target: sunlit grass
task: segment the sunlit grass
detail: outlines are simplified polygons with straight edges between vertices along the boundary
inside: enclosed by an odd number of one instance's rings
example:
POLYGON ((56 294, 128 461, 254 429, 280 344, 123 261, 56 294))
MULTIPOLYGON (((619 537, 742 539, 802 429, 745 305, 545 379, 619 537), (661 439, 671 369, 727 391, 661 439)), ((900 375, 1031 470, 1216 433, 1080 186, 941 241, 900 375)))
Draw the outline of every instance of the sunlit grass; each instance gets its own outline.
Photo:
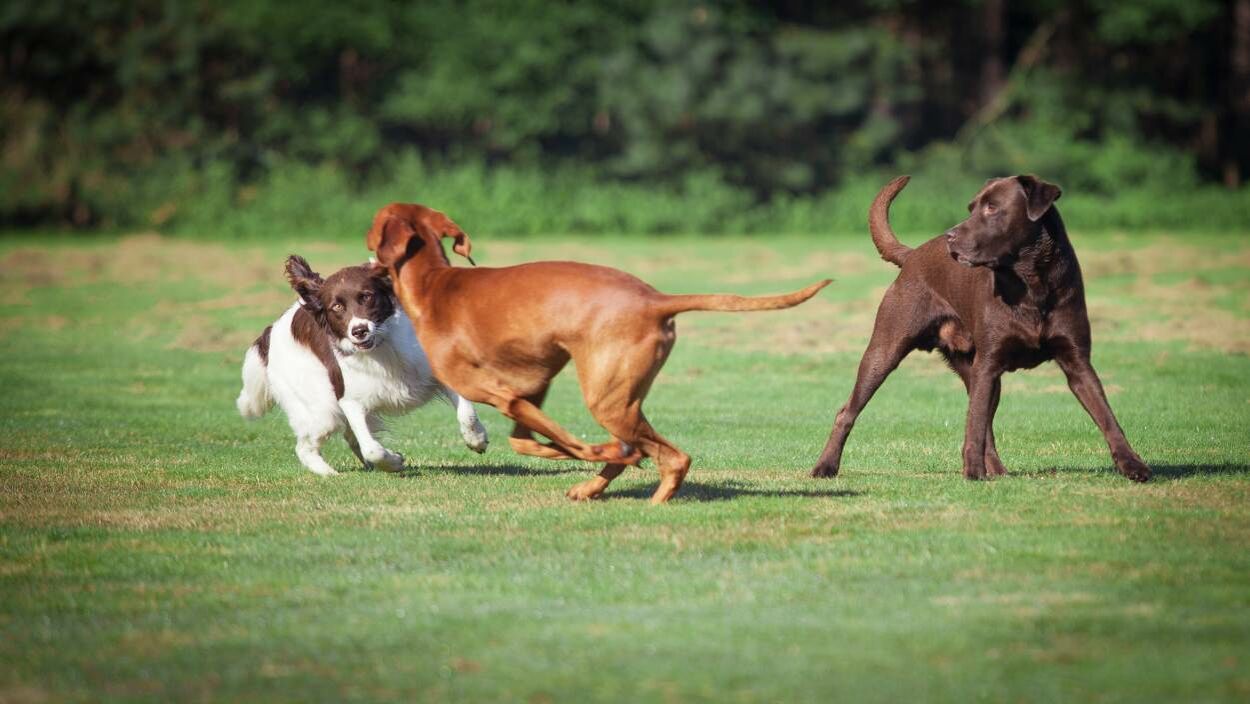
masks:
MULTIPOLYGON (((1250 283, 1250 248, 1235 238, 1127 238, 1108 234, 1078 240, 1094 319, 1095 361, 1130 440, 1158 475, 1146 486, 1116 476, 1101 438, 1052 365, 1008 378, 995 429, 1010 478, 970 484, 958 476, 965 398, 960 382, 932 357, 916 354, 889 380, 859 420, 836 481, 805 477, 851 384, 879 296, 895 270, 877 260, 866 237, 493 241, 483 234, 474 242, 482 266, 553 257, 599 261, 635 272, 665 291, 777 293, 832 275, 836 284, 797 310, 749 315, 689 314, 679 320, 679 343, 646 404, 654 425, 695 458, 688 483, 668 507, 646 504, 658 478, 652 468, 627 471, 596 504, 570 504, 562 491, 596 469, 518 457, 506 450, 507 423, 491 409, 481 409, 494 443, 482 458, 461 446, 451 408, 434 404, 396 422, 385 443, 410 458, 403 476, 353 471, 327 481, 301 469, 281 413, 247 424, 233 412, 242 349, 292 299, 279 274, 283 255, 297 250, 324 273, 367 255, 357 243, 210 245, 139 236, 114 242, 0 243, 0 518, 0 701, 109 700, 733 701, 1246 700, 1250 691, 1250 283)), ((604 437, 582 409, 572 374, 557 384, 546 408, 567 427, 590 438, 604 437)), ((341 470, 353 466, 347 448, 336 442, 326 455, 341 470)))

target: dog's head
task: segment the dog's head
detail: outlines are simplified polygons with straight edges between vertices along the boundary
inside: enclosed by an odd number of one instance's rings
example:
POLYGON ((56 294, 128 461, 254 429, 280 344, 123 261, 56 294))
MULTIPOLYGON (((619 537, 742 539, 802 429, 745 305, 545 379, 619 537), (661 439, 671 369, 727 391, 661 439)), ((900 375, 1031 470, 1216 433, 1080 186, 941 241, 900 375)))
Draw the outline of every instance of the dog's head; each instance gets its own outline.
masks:
POLYGON ((466 233, 453 221, 441 212, 421 205, 394 203, 384 207, 378 212, 366 237, 367 247, 375 253, 378 264, 397 276, 404 264, 412 260, 424 260, 427 265, 445 266, 450 263, 442 249, 440 238, 453 238, 453 251, 471 262, 471 243, 466 233))
POLYGON ((1001 266, 1010 263, 1020 249, 1034 240, 1042 227, 1041 220, 1061 194, 1059 187, 1030 175, 1020 175, 1015 177, 992 179, 978 192, 969 205, 969 217, 946 232, 948 251, 955 260, 967 266, 1001 266))
POLYGON ((359 350, 371 350, 388 333, 386 324, 396 311, 390 283, 383 270, 365 265, 344 268, 325 279, 313 271, 305 259, 297 255, 291 255, 286 262, 286 275, 292 287, 299 296, 301 304, 330 334, 341 352, 349 354, 359 350))

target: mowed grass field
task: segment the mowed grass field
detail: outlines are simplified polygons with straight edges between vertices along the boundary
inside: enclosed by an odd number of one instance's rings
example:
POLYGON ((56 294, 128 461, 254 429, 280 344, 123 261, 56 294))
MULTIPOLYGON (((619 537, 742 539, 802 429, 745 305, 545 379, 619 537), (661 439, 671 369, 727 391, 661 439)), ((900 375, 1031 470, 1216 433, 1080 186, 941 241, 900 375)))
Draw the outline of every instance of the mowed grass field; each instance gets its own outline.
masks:
MULTIPOLYGON (((861 416, 834 481, 806 477, 851 386, 879 298, 896 270, 877 259, 866 234, 821 238, 640 238, 509 241, 475 234, 479 265, 501 265, 539 258, 571 258, 619 266, 670 292, 778 293, 830 275, 836 283, 797 310, 752 314, 690 313, 678 318, 679 342, 645 406, 655 426, 694 457, 687 483, 669 506, 647 505, 658 478, 651 466, 626 471, 600 502, 570 504, 563 491, 598 468, 519 457, 507 450, 508 423, 491 408, 479 409, 493 442, 480 458, 462 446, 451 407, 436 403, 394 422, 385 443, 410 461, 402 476, 356 470, 346 445, 335 440, 325 454, 344 474, 321 480, 300 467, 281 411, 249 424, 234 413, 242 352, 293 299, 280 274, 286 253, 301 252, 324 274, 367 256, 361 242, 199 243, 142 235, 104 240, 8 238, 0 246, 0 702, 89 701, 716 701, 1246 701, 1250 695, 1250 246, 1246 237, 1088 234, 1073 233, 1087 279, 1097 367, 1130 441, 1157 474, 1144 486, 1116 475, 1102 439, 1053 364, 1007 377, 995 428, 1009 477, 972 484, 959 475, 966 393, 936 357, 918 353, 906 360, 861 416)), ((545 406, 555 418, 587 438, 604 438, 583 409, 569 369, 545 406)))

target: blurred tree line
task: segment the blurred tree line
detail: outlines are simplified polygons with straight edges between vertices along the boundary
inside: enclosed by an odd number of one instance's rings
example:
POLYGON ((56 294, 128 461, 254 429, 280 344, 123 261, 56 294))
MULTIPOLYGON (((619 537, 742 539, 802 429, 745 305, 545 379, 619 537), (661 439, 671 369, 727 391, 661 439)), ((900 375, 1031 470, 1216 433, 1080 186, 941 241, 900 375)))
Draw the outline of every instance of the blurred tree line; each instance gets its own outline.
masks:
POLYGON ((736 2, 429 0, 412 4, 378 0, 302 3, 274 0, 13 0, 0 8, 0 220, 11 226, 68 222, 78 226, 210 228, 252 210, 257 218, 235 226, 263 228, 265 217, 322 224, 332 204, 388 196, 429 202, 426 192, 469 209, 507 211, 478 222, 513 230, 817 229, 843 211, 829 198, 853 195, 857 222, 883 170, 905 168, 939 177, 961 203, 987 175, 1033 170, 1060 181, 1070 193, 1111 202, 1135 193, 1106 224, 1130 225, 1138 207, 1158 209, 1160 196, 1199 192, 1204 214, 1232 202, 1227 220, 1241 224, 1250 210, 1241 183, 1250 173, 1250 0, 1158 0, 1007 3, 1002 0, 900 0, 736 2), (565 220, 543 220, 536 200, 554 202, 574 213, 565 220))

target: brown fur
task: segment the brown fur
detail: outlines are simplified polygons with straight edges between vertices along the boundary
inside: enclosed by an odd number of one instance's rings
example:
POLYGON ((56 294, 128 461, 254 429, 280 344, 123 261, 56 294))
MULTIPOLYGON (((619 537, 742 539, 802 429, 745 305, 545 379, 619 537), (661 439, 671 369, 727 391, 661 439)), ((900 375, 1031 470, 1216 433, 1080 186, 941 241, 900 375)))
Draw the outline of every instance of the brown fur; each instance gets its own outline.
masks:
POLYGON ((969 205, 970 217, 944 234, 912 250, 899 242, 889 226, 888 205, 908 181, 903 176, 886 185, 871 205, 869 222, 873 241, 883 258, 902 267, 898 277, 883 297, 850 399, 839 411, 823 452, 811 475, 821 478, 838 474, 843 447, 857 417, 884 379, 912 349, 938 350, 964 382, 970 397, 963 451, 963 473, 969 480, 1007 473, 996 451, 992 422, 1000 398, 1001 374, 1055 360, 1067 377, 1069 386, 1103 433, 1118 471, 1133 481, 1147 481, 1151 471, 1129 445, 1108 404, 1101 383, 1090 362, 1091 338, 1079 265, 1054 201, 1060 197, 1060 188, 1029 175, 990 180, 969 205))
POLYGON ((614 269, 569 261, 543 261, 502 268, 454 268, 443 251, 439 237, 454 238, 454 251, 467 259, 472 245, 463 231, 442 213, 419 205, 391 204, 377 213, 366 242, 393 280, 396 294, 412 321, 437 377, 471 401, 490 404, 516 422, 510 441, 516 452, 552 459, 578 459, 606 463, 599 475, 568 490, 570 500, 594 499, 629 465, 649 456, 658 466, 662 478, 651 502, 666 502, 679 488, 689 468, 690 457, 656 432, 642 413, 642 402, 676 340, 675 314, 693 310, 765 310, 791 307, 813 296, 828 280, 787 295, 755 298, 727 295, 668 296, 630 275, 614 269), (581 441, 544 414, 540 408, 552 379, 570 360, 574 361, 586 405, 597 422, 612 436, 613 442, 591 445, 581 441), (537 442, 534 432, 551 442, 537 442))
POLYGON ((272 332, 272 324, 264 329, 259 337, 253 343, 257 348, 262 364, 268 364, 268 358, 271 334, 272 332))

